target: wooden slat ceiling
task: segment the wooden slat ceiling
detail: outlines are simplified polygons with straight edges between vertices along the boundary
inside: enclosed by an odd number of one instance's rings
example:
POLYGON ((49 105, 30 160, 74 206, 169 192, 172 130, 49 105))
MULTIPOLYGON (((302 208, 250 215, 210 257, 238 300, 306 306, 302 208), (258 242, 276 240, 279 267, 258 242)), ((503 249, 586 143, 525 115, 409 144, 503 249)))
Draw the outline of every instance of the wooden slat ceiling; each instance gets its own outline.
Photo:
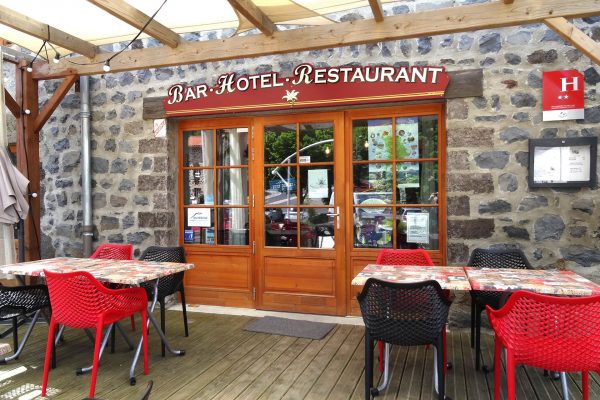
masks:
MULTIPOLYGON (((600 15, 600 0, 491 0, 487 3, 473 4, 385 17, 382 5, 391 0, 277 0, 210 0, 212 5, 218 3, 241 16, 239 27, 248 25, 256 28, 261 33, 202 41, 185 41, 179 34, 184 31, 181 26, 174 28, 159 21, 160 12, 154 21, 148 23, 144 30, 146 34, 158 40, 163 46, 127 50, 111 59, 111 72, 115 72, 276 54, 350 45, 429 36, 541 22, 545 22, 567 40, 578 42, 577 47, 596 61, 599 53, 596 43, 565 19, 600 15), (371 11, 372 18, 345 22, 335 22, 319 13, 344 10, 362 6, 371 11), (278 30, 277 24, 283 22, 312 21, 316 26, 278 30)), ((56 46, 82 55, 61 60, 57 65, 38 61, 34 67, 34 79, 46 79, 74 74, 82 75, 101 74, 104 61, 114 56, 114 52, 99 52, 96 42, 73 36, 60 26, 51 26, 10 8, 12 4, 23 4, 17 0, 0 0, 0 24, 11 27, 25 34, 44 40, 48 40, 56 46)), ((88 4, 109 13, 111 17, 138 29, 144 27, 156 9, 162 4, 163 0, 146 0, 154 11, 144 12, 133 5, 137 0, 88 0, 88 4)), ((168 0, 164 6, 181 6, 183 0, 168 0)), ((180 7, 179 13, 190 14, 185 7, 180 7)))

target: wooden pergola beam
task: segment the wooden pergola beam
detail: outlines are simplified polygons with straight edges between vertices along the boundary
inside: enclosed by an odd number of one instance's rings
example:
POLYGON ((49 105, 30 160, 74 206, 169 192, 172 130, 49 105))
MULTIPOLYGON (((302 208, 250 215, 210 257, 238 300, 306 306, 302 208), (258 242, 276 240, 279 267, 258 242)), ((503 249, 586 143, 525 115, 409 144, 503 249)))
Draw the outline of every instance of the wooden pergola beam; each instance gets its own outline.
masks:
POLYGON ((503 0, 504 4, 510 4, 514 3, 514 0, 503 0))
POLYGON ((552 29, 561 37, 565 40, 570 43, 597 64, 600 64, 600 47, 594 40, 565 19, 566 18, 561 17, 551 18, 544 20, 545 24, 552 29))
POLYGON ((383 21, 384 17, 382 6, 380 0, 369 0, 369 4, 371 8, 374 18, 376 22, 380 22, 383 21))
MULTIPOLYGON (((308 28, 274 32, 273 36, 268 38, 261 35, 254 35, 199 42, 184 42, 176 49, 160 47, 126 51, 111 60, 111 72, 115 72, 217 61, 336 47, 470 31, 542 22, 546 19, 556 17, 576 18, 600 15, 600 0, 517 0, 509 7, 499 1, 386 17, 383 21, 378 23, 373 20, 358 20, 308 28)), ((51 79, 73 74, 84 75, 103 74, 102 64, 88 65, 75 65, 62 62, 58 64, 50 63, 37 63, 34 67, 34 79, 51 79)), ((104 60, 115 53, 105 53, 98 61, 104 60)), ((87 62, 81 58, 72 58, 72 62, 87 62)))
POLYGON ((19 105, 9 92, 5 89, 4 90, 5 104, 7 107, 11 112, 15 118, 20 118, 21 116, 21 108, 19 105))
MULTIPOLYGON (((141 30, 151 17, 122 0, 87 0, 91 3, 109 13, 115 17, 136 28, 141 30)), ((144 32, 166 45, 172 48, 176 48, 181 43, 181 37, 175 32, 153 19, 145 28, 144 32)))
POLYGON ((35 119, 33 128, 35 132, 39 132, 43 126, 61 102, 67 93, 73 85, 78 79, 78 75, 70 75, 64 78, 64 79, 44 107, 39 113, 35 119))
POLYGON ((228 1, 232 7, 247 19, 266 36, 270 36, 277 31, 277 27, 266 14, 262 11, 250 0, 228 0, 228 1))
POLYGON ((97 47, 91 43, 88 42, 48 25, 32 19, 27 16, 14 11, 6 7, 0 6, 0 24, 8 26, 19 31, 43 40, 49 41, 52 43, 82 55, 89 58, 93 58, 97 52, 97 47))

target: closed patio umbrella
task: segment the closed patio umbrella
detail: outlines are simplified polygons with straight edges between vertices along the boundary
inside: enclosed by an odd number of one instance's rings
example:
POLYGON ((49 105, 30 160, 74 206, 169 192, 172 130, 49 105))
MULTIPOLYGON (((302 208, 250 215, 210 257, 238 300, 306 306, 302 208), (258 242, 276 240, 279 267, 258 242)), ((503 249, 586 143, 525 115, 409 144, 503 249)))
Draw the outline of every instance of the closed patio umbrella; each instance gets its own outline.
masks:
POLYGON ((0 223, 5 224, 11 224, 18 223, 20 219, 25 219, 29 210, 29 206, 27 198, 27 188, 29 181, 12 163, 6 148, 0 148, 0 223))

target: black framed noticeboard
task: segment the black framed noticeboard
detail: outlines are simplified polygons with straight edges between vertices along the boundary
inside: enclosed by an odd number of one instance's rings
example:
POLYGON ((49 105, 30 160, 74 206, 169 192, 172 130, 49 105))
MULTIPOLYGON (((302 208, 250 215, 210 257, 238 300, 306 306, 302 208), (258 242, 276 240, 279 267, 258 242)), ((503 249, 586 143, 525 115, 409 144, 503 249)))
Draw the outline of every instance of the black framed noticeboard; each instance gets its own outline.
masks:
POLYGON ((577 138, 533 139, 529 140, 529 187, 596 187, 597 137, 579 137, 577 138))

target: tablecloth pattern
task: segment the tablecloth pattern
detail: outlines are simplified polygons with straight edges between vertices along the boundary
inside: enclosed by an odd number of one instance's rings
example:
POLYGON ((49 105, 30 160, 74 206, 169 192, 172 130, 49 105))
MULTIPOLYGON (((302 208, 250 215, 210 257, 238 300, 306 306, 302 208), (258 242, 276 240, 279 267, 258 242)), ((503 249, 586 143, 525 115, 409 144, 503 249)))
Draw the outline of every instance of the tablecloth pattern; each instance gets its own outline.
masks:
POLYGON ((439 282, 441 287, 445 289, 464 291, 469 291, 471 288, 463 267, 425 266, 397 266, 369 264, 352 280, 352 285, 357 286, 364 285, 367 279, 373 278, 400 283, 411 283, 429 280, 435 280, 439 282))

